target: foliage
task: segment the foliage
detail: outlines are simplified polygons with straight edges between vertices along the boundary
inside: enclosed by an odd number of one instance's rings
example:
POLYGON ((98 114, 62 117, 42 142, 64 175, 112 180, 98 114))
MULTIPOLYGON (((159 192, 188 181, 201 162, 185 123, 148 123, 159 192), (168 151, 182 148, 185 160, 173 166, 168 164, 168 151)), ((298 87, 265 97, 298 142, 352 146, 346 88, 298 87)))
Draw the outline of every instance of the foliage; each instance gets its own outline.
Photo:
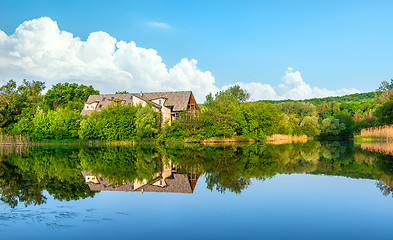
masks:
POLYGON ((218 98, 225 97, 223 96, 231 98, 235 101, 239 103, 243 103, 249 100, 250 96, 250 94, 245 90, 240 88, 240 86, 236 84, 237 85, 232 86, 227 89, 223 91, 219 91, 216 95, 216 99, 218 98))
POLYGON ((383 104, 377 107, 376 111, 375 112, 376 124, 380 126, 383 125, 393 124, 393 98, 391 98, 383 104))
POLYGON ((99 91, 94 89, 91 85, 87 86, 82 84, 80 85, 76 83, 71 83, 65 82, 67 83, 60 83, 53 85, 51 89, 49 89, 45 95, 43 100, 45 106, 52 110, 56 109, 57 107, 68 108, 80 111, 83 107, 84 101, 85 103, 90 95, 95 95, 99 94, 99 91))
POLYGON ((282 112, 288 115, 295 114, 296 118, 302 119, 307 116, 313 117, 316 116, 316 108, 313 104, 309 103, 301 102, 282 102, 275 105, 282 111, 282 112))
POLYGON ((333 118, 327 118, 322 121, 321 130, 321 135, 326 136, 338 136, 341 132, 345 130, 345 125, 342 123, 340 123, 339 119, 333 118))
POLYGON ((317 175, 321 174, 380 180, 378 186, 384 194, 391 194, 393 174, 392 157, 381 154, 375 154, 359 149, 353 149, 353 142, 325 142, 309 141, 305 143, 274 145, 262 143, 234 146, 223 145, 213 146, 189 145, 171 145, 159 146, 151 145, 105 146, 90 147, 86 146, 60 146, 34 147, 26 151, 1 156, 0 165, 0 200, 12 207, 16 207, 20 203, 27 205, 45 204, 46 200, 44 190, 60 201, 68 201, 94 197, 95 193, 90 190, 80 171, 86 171, 120 185, 127 182, 142 181, 149 183, 163 170, 162 166, 170 160, 173 166, 176 166, 177 174, 183 174, 187 177, 204 175, 208 189, 215 191, 240 193, 251 184, 252 179, 267 180, 278 174, 305 173, 317 175))
POLYGON ((89 95, 100 93, 91 86, 80 85, 75 83, 60 83, 52 86, 45 95, 41 95, 45 83, 35 81, 31 82, 24 80, 23 84, 18 87, 12 79, 0 88, 0 127, 9 134, 22 135, 38 140, 47 139, 69 139, 73 138, 106 140, 111 141, 145 139, 156 139, 160 141, 180 140, 195 141, 213 138, 251 138, 257 140, 261 140, 270 135, 277 134, 300 135, 304 134, 310 137, 350 137, 363 128, 392 123, 392 109, 393 104, 389 94, 392 89, 393 82, 382 82, 377 92, 319 99, 271 101, 247 102, 251 95, 237 84, 215 94, 208 94, 200 112, 185 112, 178 115, 177 119, 170 124, 163 122, 160 116, 149 107, 125 106, 118 104, 111 104, 100 112, 92 112, 89 116, 81 117, 79 113, 89 95))
POLYGON ((257 140, 262 140, 266 138, 266 136, 272 135, 276 132, 276 128, 275 123, 277 122, 279 114, 279 110, 271 104, 267 104, 260 102, 254 103, 244 103, 239 106, 235 114, 235 118, 237 127, 237 133, 240 135, 257 140))
POLYGON ((214 137, 222 137, 226 138, 234 136, 235 131, 235 115, 236 107, 238 104, 236 101, 235 96, 232 96, 225 93, 220 92, 216 94, 215 99, 211 99, 210 100, 208 96, 205 103, 207 110, 201 114, 203 114, 203 118, 205 129, 205 133, 207 138, 214 137))
POLYGON ((377 91, 381 92, 388 91, 393 89, 393 78, 392 80, 391 78, 390 83, 387 81, 382 81, 380 85, 377 90, 377 91))
POLYGON ((140 105, 135 115, 135 121, 136 133, 138 137, 142 139, 145 138, 153 138, 158 132, 158 122, 157 115, 150 106, 142 107, 140 105))
POLYGON ((149 146, 144 147, 128 145, 130 146, 104 146, 96 148, 84 148, 79 154, 81 164, 85 170, 89 171, 96 175, 100 174, 104 178, 119 184, 126 182, 132 182, 136 180, 142 181, 143 179, 152 180, 153 176, 159 171, 158 155, 154 148, 149 146))
POLYGON ((85 183, 79 167, 80 163, 78 156, 79 148, 63 148, 33 148, 26 152, 3 157, 0 163, 0 200, 6 203, 12 208, 16 207, 20 201, 27 205, 38 205, 46 203, 46 198, 43 191, 47 190, 49 194, 53 195, 55 199, 68 201, 73 200, 77 200, 82 198, 93 197, 95 193, 91 191, 85 183))
POLYGON ((344 129, 340 132, 341 135, 346 136, 352 136, 355 129, 355 122, 353 118, 348 113, 344 113, 342 112, 338 114, 337 113, 336 117, 339 121, 341 123, 344 125, 344 129))
POLYGON ((125 90, 123 91, 116 91, 115 94, 128 94, 129 92, 125 90))
POLYGON ((111 104, 106 108, 101 110, 99 114, 98 131, 98 138, 104 140, 131 140, 135 139, 137 135, 137 131, 135 125, 136 119, 136 114, 138 110, 138 107, 132 106, 125 106, 120 103, 116 104, 111 104))
POLYGON ((207 131, 204 127, 204 122, 206 121, 205 117, 206 117, 205 113, 198 113, 200 112, 193 113, 184 111, 180 113, 175 121, 173 121, 171 127, 166 123, 164 123, 163 131, 159 139, 162 141, 173 140, 181 140, 186 139, 189 141, 197 141, 201 140, 204 136, 204 131, 207 131))
POLYGON ((288 100, 290 99, 284 100, 264 100, 264 102, 268 102, 273 104, 285 102, 301 102, 310 103, 316 106, 323 104, 339 103, 348 102, 361 102, 361 103, 365 102, 372 103, 375 101, 376 97, 376 92, 369 92, 367 93, 359 93, 351 94, 343 96, 328 97, 320 98, 314 98, 302 100, 288 100))
POLYGON ((18 119, 23 112, 23 115, 29 115, 31 110, 36 108, 39 103, 41 96, 41 91, 45 88, 43 82, 35 81, 30 82, 26 80, 23 80, 23 85, 17 86, 16 82, 10 79, 7 83, 0 87, 0 128, 6 128, 18 121, 18 119))
POLYGON ((300 125, 302 133, 303 133, 309 137, 318 136, 320 133, 320 127, 318 123, 318 118, 316 117, 306 116, 302 121, 300 125))
POLYGON ((70 109, 58 108, 54 111, 50 110, 48 113, 44 113, 42 109, 37 109, 37 112, 32 120, 32 129, 29 129, 28 131, 33 139, 39 140, 46 139, 58 139, 56 140, 78 138, 78 131, 80 127, 80 116, 78 112, 70 109))
POLYGON ((157 113, 155 113, 149 105, 145 107, 128 105, 126 106, 120 103, 116 104, 112 104, 98 112, 94 111, 89 116, 85 116, 81 122, 79 131, 78 132, 80 138, 85 140, 90 139, 96 139, 113 141, 114 140, 134 140, 137 138, 153 138, 158 132, 158 118, 157 113))

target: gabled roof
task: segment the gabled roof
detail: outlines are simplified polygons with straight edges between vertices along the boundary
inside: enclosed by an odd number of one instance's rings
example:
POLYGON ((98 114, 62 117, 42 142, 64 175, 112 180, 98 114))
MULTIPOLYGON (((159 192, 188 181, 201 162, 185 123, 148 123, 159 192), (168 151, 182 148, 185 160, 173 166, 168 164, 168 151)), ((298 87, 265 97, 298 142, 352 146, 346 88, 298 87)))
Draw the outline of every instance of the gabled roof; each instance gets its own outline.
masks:
MULTIPOLYGON (((107 106, 107 101, 116 100, 124 101, 126 103, 132 103, 131 96, 136 97, 146 102, 151 102, 155 107, 160 108, 162 107, 160 105, 151 101, 153 100, 163 98, 161 99, 166 99, 163 106, 171 108, 173 112, 180 112, 187 109, 187 106, 191 98, 193 99, 192 91, 174 91, 172 92, 156 92, 138 93, 116 94, 108 94, 94 95, 90 95, 86 102, 88 104, 95 102, 99 102, 99 104, 103 106, 96 109, 98 110, 107 106)), ((87 112, 91 112, 91 110, 83 110, 81 115, 84 115, 84 111, 87 112)), ((196 104, 196 108, 199 109, 199 108, 196 104)))
MULTIPOLYGON (((164 104, 164 106, 169 107, 173 107, 172 111, 179 112, 187 109, 187 106, 191 97, 192 93, 191 91, 174 91, 172 92, 152 92, 142 93, 142 97, 147 99, 150 101, 156 99, 162 98, 166 98, 167 99, 164 104)), ((136 93, 139 94, 140 96, 140 93, 136 93)))
MULTIPOLYGON (((100 102, 108 100, 111 100, 113 96, 113 100, 121 100, 127 102, 131 102, 131 96, 135 96, 135 94, 102 94, 100 95, 90 95, 87 100, 86 103, 89 104, 95 102, 100 102), (105 99, 105 100, 102 99, 106 98, 105 99)), ((139 98, 143 100, 148 101, 148 99, 144 99, 144 98, 140 96, 136 96, 139 98)))
MULTIPOLYGON (((173 173, 171 177, 165 179, 167 185, 164 187, 155 186, 150 184, 146 184, 136 189, 133 188, 134 184, 135 183, 127 182, 121 185, 116 185, 106 179, 103 179, 101 175, 96 176, 99 183, 92 183, 90 182, 86 183, 92 191, 140 191, 151 192, 161 192, 184 193, 193 193, 195 186, 196 182, 192 185, 187 175, 178 173, 173 173)), ((91 172, 82 171, 82 174, 84 177, 89 176, 93 176, 91 172)))
POLYGON ((134 190, 135 191, 142 191, 142 188, 144 192, 162 192, 183 193, 193 193, 193 189, 188 178, 185 174, 173 173, 172 178, 167 178, 165 179, 166 183, 165 187, 156 186, 149 184, 140 187, 134 190))
MULTIPOLYGON (((161 110, 162 106, 153 102, 150 102, 147 98, 140 96, 140 94, 129 93, 127 94, 108 94, 94 95, 90 95, 85 103, 87 104, 91 104, 96 102, 99 104, 98 105, 95 110, 97 110, 98 111, 99 111, 104 108, 111 104, 115 101, 121 101, 125 103, 126 105, 128 104, 132 104, 134 100, 130 98, 132 97, 130 96, 138 98, 148 103, 150 103, 155 107, 161 110)), ((93 110, 87 110, 83 109, 81 112, 81 115, 86 115, 90 114, 93 110)))

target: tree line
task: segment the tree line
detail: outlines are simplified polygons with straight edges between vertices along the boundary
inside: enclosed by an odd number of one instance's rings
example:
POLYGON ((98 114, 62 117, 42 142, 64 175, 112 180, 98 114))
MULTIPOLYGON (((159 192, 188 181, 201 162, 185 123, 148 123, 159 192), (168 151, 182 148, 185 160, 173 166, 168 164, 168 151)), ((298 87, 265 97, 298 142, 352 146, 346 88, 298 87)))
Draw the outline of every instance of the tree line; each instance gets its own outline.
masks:
POLYGON ((363 128, 389 124, 393 123, 393 80, 382 82, 377 91, 371 93, 297 101, 265 101, 249 102, 249 93, 236 85, 215 94, 208 94, 204 103, 200 104, 201 110, 196 113, 183 112, 172 124, 162 123, 161 116, 153 111, 151 107, 129 106, 118 104, 113 104, 99 112, 94 112, 88 116, 81 116, 80 113, 89 95, 100 94, 93 87, 75 83, 59 83, 53 86, 44 94, 45 84, 42 82, 25 80, 18 86, 15 81, 11 80, 0 87, 0 131, 13 135, 23 135, 33 140, 56 139, 54 140, 71 139, 118 141, 140 141, 144 139, 153 139, 159 141, 181 141, 185 139, 192 141, 215 138, 224 139, 246 139, 263 140, 274 134, 297 135, 305 135, 309 137, 326 138, 337 138, 350 137, 363 128))

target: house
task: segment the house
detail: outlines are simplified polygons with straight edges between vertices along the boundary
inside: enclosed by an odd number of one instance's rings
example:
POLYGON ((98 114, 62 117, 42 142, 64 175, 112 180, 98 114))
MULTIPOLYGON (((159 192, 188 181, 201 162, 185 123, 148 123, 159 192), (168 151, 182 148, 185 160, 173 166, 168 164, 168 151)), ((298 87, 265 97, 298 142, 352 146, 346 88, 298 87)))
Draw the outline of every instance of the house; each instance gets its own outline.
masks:
POLYGON ((198 171, 194 170, 188 170, 186 174, 178 173, 177 171, 177 167, 170 162, 168 163, 163 163, 162 171, 152 176, 152 180, 148 181, 147 179, 137 180, 130 182, 124 182, 121 184, 116 184, 109 180, 104 178, 100 175, 96 176, 90 172, 82 171, 82 174, 84 178, 86 183, 92 191, 120 191, 143 192, 161 192, 184 193, 193 193, 197 183, 199 176, 198 171))
POLYGON ((175 91, 173 92, 156 92, 144 93, 142 92, 138 93, 114 94, 90 95, 88 99, 85 103, 80 115, 90 115, 91 112, 96 111, 100 111, 109 105, 115 103, 121 103, 125 105, 140 105, 145 106, 150 102, 155 112, 161 112, 162 118, 170 123, 183 111, 194 112, 200 110, 200 109, 193 95, 192 91, 175 91))

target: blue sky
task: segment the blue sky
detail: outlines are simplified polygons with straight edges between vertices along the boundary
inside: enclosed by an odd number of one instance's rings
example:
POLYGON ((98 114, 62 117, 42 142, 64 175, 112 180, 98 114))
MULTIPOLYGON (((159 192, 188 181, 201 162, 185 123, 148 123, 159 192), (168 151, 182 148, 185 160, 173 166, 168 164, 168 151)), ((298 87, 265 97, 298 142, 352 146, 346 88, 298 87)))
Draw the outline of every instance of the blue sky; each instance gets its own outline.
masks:
MULTIPOLYGON (((24 1, 14 1, 2 0, 0 11, 0 28, 8 37, 13 35, 17 27, 25 21, 47 17, 56 22, 60 30, 71 33, 85 42, 92 32, 103 31, 118 41, 133 42, 140 48, 155 49, 168 70, 180 63, 183 58, 198 60, 192 66, 196 65, 198 73, 210 72, 215 82, 194 86, 199 80, 207 82, 212 80, 207 76, 198 77, 193 75, 188 82, 180 85, 186 88, 195 88, 201 92, 199 101, 203 101, 202 87, 216 91, 232 84, 239 83, 254 94, 254 99, 269 98, 304 98, 329 95, 340 95, 353 92, 366 92, 375 90, 381 81, 388 80, 393 77, 393 13, 393 1, 198 1, 24 1), (267 94, 258 94, 255 89, 260 89, 267 94)), ((70 78, 47 79, 25 68, 13 77, 9 67, 3 63, 3 69, 0 62, 0 81, 11 77, 43 80, 49 83, 64 80, 96 85, 101 91, 125 88, 137 91, 144 86, 113 82, 107 88, 103 80, 95 82, 76 75, 70 78)), ((162 80, 163 86, 156 82, 142 90, 161 90, 176 89, 176 81, 184 77, 176 76, 169 84, 162 80)), ((10 46, 8 39, 2 52, 15 52, 15 46, 10 46), (5 46, 14 49, 8 51, 5 46)), ((137 78, 135 73, 128 69, 128 73, 133 76, 134 81, 144 81, 142 77, 137 78)), ((44 69, 47 64, 40 63, 44 69)))

